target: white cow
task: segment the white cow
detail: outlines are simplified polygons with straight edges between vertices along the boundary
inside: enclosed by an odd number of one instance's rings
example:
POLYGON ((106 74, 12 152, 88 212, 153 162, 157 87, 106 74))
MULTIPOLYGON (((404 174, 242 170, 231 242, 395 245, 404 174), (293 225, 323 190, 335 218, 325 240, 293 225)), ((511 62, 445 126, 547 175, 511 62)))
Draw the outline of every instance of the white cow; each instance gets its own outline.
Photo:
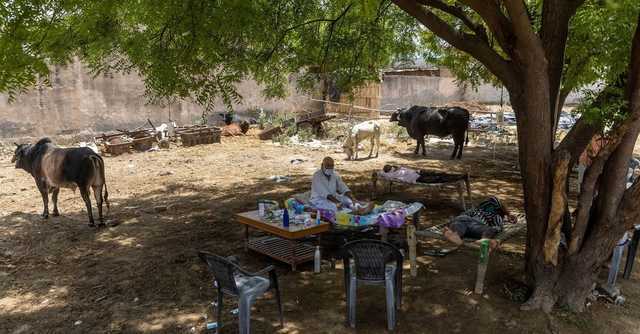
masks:
POLYGON ((354 125, 349 135, 343 145, 344 152, 346 153, 349 160, 358 158, 358 147, 359 143, 367 139, 370 139, 371 147, 369 157, 371 157, 373 152, 374 146, 376 146, 376 152, 375 156, 377 159, 380 145, 380 127, 378 123, 374 121, 367 121, 354 125))

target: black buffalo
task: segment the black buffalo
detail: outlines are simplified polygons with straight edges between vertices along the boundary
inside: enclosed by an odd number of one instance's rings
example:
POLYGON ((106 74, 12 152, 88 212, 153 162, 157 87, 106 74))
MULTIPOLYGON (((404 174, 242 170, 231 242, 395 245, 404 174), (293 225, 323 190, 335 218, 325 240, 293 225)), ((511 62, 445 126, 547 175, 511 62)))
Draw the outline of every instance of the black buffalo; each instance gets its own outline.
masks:
POLYGON ((422 154, 426 156, 426 150, 424 140, 425 135, 435 135, 441 138, 452 134, 454 142, 454 149, 450 159, 461 158, 466 135, 466 145, 468 141, 469 112, 465 109, 458 107, 439 108, 418 106, 414 106, 406 110, 399 110, 391 115, 391 121, 397 121, 399 125, 406 128, 410 137, 417 140, 417 145, 415 150, 415 154, 419 153, 420 146, 422 146, 422 154))
POLYGON ((48 208, 49 193, 52 193, 53 209, 53 215, 58 217, 59 213, 57 203, 60 187, 71 188, 78 188, 87 208, 90 226, 94 226, 94 222, 90 197, 90 189, 92 188, 97 204, 100 223, 103 223, 102 205, 104 201, 109 209, 108 193, 106 185, 103 159, 97 154, 87 147, 75 148, 59 148, 53 145, 49 138, 43 138, 34 145, 30 144, 16 144, 16 149, 12 161, 15 162, 15 167, 26 171, 32 175, 42 196, 44 208, 42 214, 43 218, 48 218, 49 213, 48 208))

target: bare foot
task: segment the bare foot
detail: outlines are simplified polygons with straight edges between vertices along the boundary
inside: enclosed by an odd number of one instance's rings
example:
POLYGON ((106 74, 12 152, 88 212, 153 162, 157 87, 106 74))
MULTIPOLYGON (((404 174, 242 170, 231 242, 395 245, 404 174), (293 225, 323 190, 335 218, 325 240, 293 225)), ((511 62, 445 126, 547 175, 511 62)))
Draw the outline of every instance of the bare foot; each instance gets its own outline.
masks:
POLYGON ((443 233, 446 239, 451 242, 458 246, 461 246, 464 242, 460 236, 458 234, 447 227, 444 228, 444 233, 443 233))

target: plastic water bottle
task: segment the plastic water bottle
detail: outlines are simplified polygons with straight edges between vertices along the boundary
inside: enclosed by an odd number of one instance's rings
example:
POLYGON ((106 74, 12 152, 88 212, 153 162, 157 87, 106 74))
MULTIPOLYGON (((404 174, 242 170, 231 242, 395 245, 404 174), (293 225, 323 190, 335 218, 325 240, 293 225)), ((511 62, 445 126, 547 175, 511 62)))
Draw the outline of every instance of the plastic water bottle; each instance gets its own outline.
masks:
POLYGON ((319 210, 317 210, 316 215, 316 225, 320 225, 321 223, 321 215, 319 210))
POLYGON ((289 226, 289 218, 288 209, 285 208, 283 212, 283 226, 284 228, 288 228, 289 226))
POLYGON ((319 273, 320 271, 321 255, 319 246, 316 246, 314 257, 314 271, 315 273, 319 273))

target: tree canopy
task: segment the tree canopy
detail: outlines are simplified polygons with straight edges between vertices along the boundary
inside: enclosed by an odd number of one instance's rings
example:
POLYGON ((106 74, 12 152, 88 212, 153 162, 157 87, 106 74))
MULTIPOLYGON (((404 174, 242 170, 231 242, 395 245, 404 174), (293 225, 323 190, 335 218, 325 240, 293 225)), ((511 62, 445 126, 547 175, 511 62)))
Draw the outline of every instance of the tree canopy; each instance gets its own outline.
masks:
POLYGON ((150 98, 159 99, 171 97, 190 98, 206 107, 219 99, 229 106, 241 98, 233 85, 245 78, 252 78, 263 85, 265 96, 283 96, 290 73, 300 74, 299 84, 302 89, 312 88, 322 76, 345 90, 368 79, 377 78, 379 69, 386 66, 397 56, 406 56, 415 53, 415 37, 418 32, 417 24, 389 1, 252 1, 220 0, 216 1, 180 0, 169 1, 69 0, 35 1, 14 0, 0 3, 0 90, 13 96, 48 76, 48 65, 69 63, 75 55, 80 57, 95 74, 109 71, 138 72, 143 79, 150 98))

